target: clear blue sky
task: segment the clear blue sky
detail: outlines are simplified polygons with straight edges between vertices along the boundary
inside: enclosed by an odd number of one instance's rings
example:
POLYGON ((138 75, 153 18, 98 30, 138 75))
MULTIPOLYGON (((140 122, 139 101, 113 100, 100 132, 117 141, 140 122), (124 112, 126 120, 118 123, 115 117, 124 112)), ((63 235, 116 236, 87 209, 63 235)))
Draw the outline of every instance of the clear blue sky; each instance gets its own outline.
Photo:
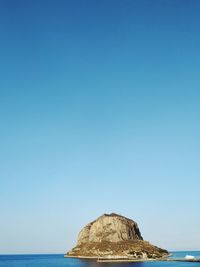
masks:
POLYGON ((117 212, 137 221, 145 238, 155 244, 168 249, 199 249, 200 231, 199 196, 200 180, 200 78, 200 1, 168 0, 85 0, 37 0, 23 1, 0 0, 0 176, 0 253, 64 252, 74 245, 78 231, 89 221, 106 212, 117 212))

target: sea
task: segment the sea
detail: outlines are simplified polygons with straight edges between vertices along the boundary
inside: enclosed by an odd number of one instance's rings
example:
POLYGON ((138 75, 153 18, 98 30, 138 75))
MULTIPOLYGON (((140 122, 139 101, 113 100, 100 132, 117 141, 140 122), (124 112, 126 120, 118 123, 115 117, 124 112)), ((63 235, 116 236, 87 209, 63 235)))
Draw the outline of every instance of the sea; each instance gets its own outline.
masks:
MULTIPOLYGON (((170 262, 165 261, 147 262, 123 263, 98 263, 94 260, 86 260, 70 258, 64 258, 64 254, 43 254, 37 255, 31 254, 33 255, 0 255, 0 267, 162 267, 160 266, 167 267, 196 267, 196 266, 200 267, 200 262, 174 262, 170 261, 170 262)), ((196 257, 200 257, 200 251, 181 251, 177 252, 171 252, 171 257, 178 258, 183 258, 187 255, 191 255, 196 257)))

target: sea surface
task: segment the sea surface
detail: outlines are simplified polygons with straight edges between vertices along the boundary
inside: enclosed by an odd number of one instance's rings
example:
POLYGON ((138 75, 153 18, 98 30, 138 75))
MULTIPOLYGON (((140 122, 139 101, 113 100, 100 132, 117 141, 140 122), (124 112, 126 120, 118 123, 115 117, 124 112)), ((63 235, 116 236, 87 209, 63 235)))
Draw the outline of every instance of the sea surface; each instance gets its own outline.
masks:
MULTIPOLYGON (((126 263, 98 263, 94 260, 84 260, 69 258, 64 258, 64 254, 56 254, 46 255, 48 254, 43 255, 0 255, 0 267, 161 267, 159 266, 168 267, 196 267, 196 266, 200 267, 200 263, 196 262, 197 263, 191 262, 148 262, 126 263)), ((188 255, 192 255, 200 258, 200 251, 183 251, 181 252, 171 252, 173 257, 178 258, 182 258, 188 255)))

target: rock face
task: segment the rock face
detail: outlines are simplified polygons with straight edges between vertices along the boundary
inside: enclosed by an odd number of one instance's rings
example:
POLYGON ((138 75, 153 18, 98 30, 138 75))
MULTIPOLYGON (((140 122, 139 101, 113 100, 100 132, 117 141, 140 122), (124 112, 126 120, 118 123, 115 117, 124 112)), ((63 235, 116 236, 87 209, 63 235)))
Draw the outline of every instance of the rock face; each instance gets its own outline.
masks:
POLYGON ((79 233, 76 247, 67 253, 66 256, 83 257, 93 257, 97 258, 102 257, 116 258, 120 257, 133 258, 137 259, 140 258, 159 258, 168 254, 166 250, 161 249, 152 245, 148 242, 143 240, 139 229, 137 223, 132 220, 117 214, 114 213, 110 214, 104 214, 94 221, 85 226, 79 233))
POLYGON ((90 223, 83 228, 79 234, 78 239, 77 245, 80 245, 84 243, 93 242, 105 242, 103 241, 112 242, 128 241, 133 240, 143 240, 139 229, 137 223, 132 220, 129 219, 119 215, 112 213, 114 214, 105 214, 100 217, 96 220, 90 223))

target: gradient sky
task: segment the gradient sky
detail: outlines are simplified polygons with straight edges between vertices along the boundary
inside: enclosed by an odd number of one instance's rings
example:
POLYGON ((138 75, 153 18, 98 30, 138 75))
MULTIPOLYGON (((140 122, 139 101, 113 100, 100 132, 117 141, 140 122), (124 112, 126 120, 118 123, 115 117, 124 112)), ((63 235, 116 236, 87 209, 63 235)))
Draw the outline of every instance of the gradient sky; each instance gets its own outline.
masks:
POLYGON ((137 220, 144 238, 157 245, 170 250, 200 249, 200 215, 199 211, 200 195, 200 51, 200 1, 168 0, 45 0, 0 0, 0 182, 0 253, 63 253, 74 245, 79 230, 87 223, 104 213, 115 212, 137 220))

